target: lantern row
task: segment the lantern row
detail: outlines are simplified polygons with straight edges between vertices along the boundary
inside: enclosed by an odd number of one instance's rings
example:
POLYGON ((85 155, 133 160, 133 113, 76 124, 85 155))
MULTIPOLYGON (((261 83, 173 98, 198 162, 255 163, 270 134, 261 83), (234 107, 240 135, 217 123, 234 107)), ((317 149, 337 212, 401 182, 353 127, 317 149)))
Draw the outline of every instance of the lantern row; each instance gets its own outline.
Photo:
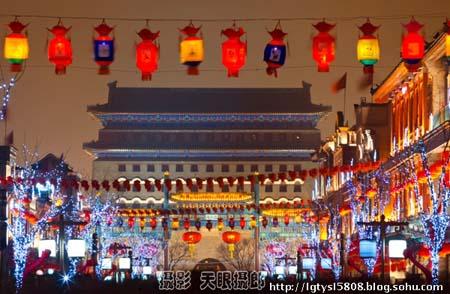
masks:
MULTIPOLYGON (((188 75, 199 75, 199 66, 204 59, 204 45, 200 27, 195 26, 192 22, 180 30, 179 55, 180 63, 186 66, 188 75)), ((240 69, 245 66, 247 55, 247 42, 240 39, 245 33, 242 27, 237 27, 234 23, 232 27, 222 30, 221 34, 228 39, 222 43, 222 63, 227 69, 228 77, 238 77, 240 69)), ((142 72, 142 80, 151 80, 152 75, 158 68, 160 48, 158 42, 159 32, 153 32, 147 27, 137 32, 142 41, 135 47, 136 67, 142 72)), ((55 65, 55 74, 64 74, 67 68, 72 62, 72 46, 68 33, 71 27, 65 27, 60 20, 53 28, 48 30, 54 35, 48 45, 48 60, 55 65)), ((16 72, 21 71, 22 65, 29 55, 29 47, 27 35, 23 32, 26 26, 16 19, 8 25, 11 32, 5 37, 4 56, 11 65, 11 71, 16 72)), ((423 26, 413 18, 404 26, 406 33, 402 39, 401 52, 402 59, 410 71, 415 72, 420 65, 425 52, 425 43, 424 38, 420 31, 423 26)), ((335 58, 335 38, 329 33, 336 25, 322 21, 312 26, 319 32, 313 37, 312 50, 312 56, 317 64, 319 72, 328 72, 331 64, 335 58)), ((96 35, 93 41, 93 50, 94 60, 99 67, 98 74, 110 74, 109 66, 113 63, 115 56, 115 39, 113 35, 114 28, 110 26, 104 21, 93 29, 96 35)), ((363 66, 364 73, 373 74, 374 66, 380 59, 380 52, 379 41, 375 33, 379 27, 372 24, 368 21, 359 27, 362 34, 359 38, 357 45, 357 59, 363 66)), ((269 32, 271 39, 264 48, 263 59, 267 65, 266 71, 268 75, 278 76, 277 70, 284 65, 287 53, 287 46, 284 40, 287 34, 282 29, 279 21, 273 30, 269 32)), ((450 60, 450 20, 447 20, 446 55, 450 60)))
MULTIPOLYGON (((314 168, 309 170, 293 171, 277 173, 249 175, 247 177, 243 176, 233 177, 219 177, 215 178, 211 177, 204 179, 200 178, 174 179, 164 178, 166 179, 155 179, 151 181, 148 179, 143 180, 145 189, 150 192, 154 187, 161 192, 164 185, 169 191, 172 190, 172 182, 175 181, 175 188, 182 189, 185 184, 189 189, 193 188, 194 182, 200 190, 205 182, 209 188, 217 182, 219 186, 223 186, 226 180, 230 186, 236 184, 243 185, 246 180, 253 184, 257 180, 262 186, 266 180, 274 181, 284 181, 289 180, 293 181, 297 179, 304 181, 309 177, 314 179, 318 176, 333 176, 340 172, 369 172, 375 170, 380 167, 381 163, 380 161, 360 163, 353 166, 348 165, 338 166, 331 168, 314 168)), ((141 191, 142 180, 138 179, 133 181, 126 179, 122 181, 116 180, 111 182, 107 180, 100 181, 95 179, 90 181, 84 180, 68 180, 62 179, 60 183, 63 188, 71 187, 78 189, 82 188, 86 191, 90 189, 97 190, 101 189, 108 191, 112 188, 118 191, 126 190, 130 192, 132 185, 137 191, 141 191)), ((9 186, 15 183, 20 184, 25 180, 21 178, 6 177, 8 178, 0 178, 0 186, 9 186)), ((45 184, 47 180, 52 184, 56 185, 58 181, 54 178, 37 177, 31 180, 32 185, 39 183, 45 184)))

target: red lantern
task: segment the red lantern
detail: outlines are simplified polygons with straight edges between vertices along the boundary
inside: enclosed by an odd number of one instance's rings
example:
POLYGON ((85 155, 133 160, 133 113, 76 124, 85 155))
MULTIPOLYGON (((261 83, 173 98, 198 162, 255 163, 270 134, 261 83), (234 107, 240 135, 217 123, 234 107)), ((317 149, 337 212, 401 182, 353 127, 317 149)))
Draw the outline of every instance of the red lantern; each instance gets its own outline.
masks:
POLYGON ((110 73, 109 66, 113 62, 115 50, 114 45, 114 38, 111 37, 110 34, 115 28, 108 26, 104 21, 99 25, 95 29, 98 35, 94 40, 94 59, 99 66, 98 74, 104 75, 110 73))
POLYGON ((180 41, 180 62, 183 64, 188 66, 188 75, 198 75, 199 73, 198 67, 203 60, 204 56, 203 39, 196 36, 199 31, 201 27, 195 27, 192 22, 188 25, 179 31, 187 37, 180 41))
POLYGON ((422 58, 423 58, 425 50, 425 42, 423 36, 419 32, 423 26, 413 18, 412 18, 410 22, 403 26, 407 31, 407 35, 403 36, 401 53, 403 61, 410 72, 415 72, 420 67, 422 58))
POLYGON ((128 223, 129 229, 132 229, 134 226, 135 222, 135 218, 133 217, 129 217, 128 219, 128 223))
POLYGON ((182 238, 183 241, 188 244, 189 251, 191 255, 192 256, 193 256, 195 249, 195 244, 199 243, 200 242, 202 237, 201 233, 193 231, 191 231, 183 233, 182 238))
POLYGON ((290 221, 289 215, 287 213, 284 217, 284 222, 285 226, 288 226, 290 221))
POLYGON ((245 217, 241 217, 240 220, 240 225, 241 229, 244 229, 246 225, 246 222, 245 217))
POLYGON ((28 58, 29 52, 29 47, 27 35, 21 32, 28 26, 16 20, 8 24, 11 31, 11 33, 6 36, 4 46, 4 56, 8 61, 11 65, 11 72, 20 72, 22 68, 22 63, 28 58))
POLYGON ((262 220, 262 224, 263 228, 266 228, 268 224, 268 222, 267 217, 264 216, 262 220))
POLYGON ((153 231, 155 229, 157 225, 157 221, 156 217, 152 217, 150 220, 150 226, 153 231))
POLYGON ((330 63, 334 61, 335 57, 335 41, 334 37, 329 34, 329 31, 335 27, 335 24, 330 24, 324 21, 322 21, 312 26, 314 26, 320 33, 313 38, 313 59, 318 63, 318 72, 329 72, 329 67, 330 63))
POLYGON ((272 39, 266 46, 264 52, 264 60, 267 64, 267 68, 266 71, 268 75, 274 75, 274 77, 277 77, 277 69, 284 65, 286 57, 286 45, 283 40, 287 33, 284 33, 281 28, 280 23, 278 23, 273 31, 269 32, 272 38, 272 39))
POLYGON ((149 29, 145 28, 138 33, 142 40, 136 47, 136 65, 141 72, 142 73, 141 78, 144 81, 151 80, 152 73, 157 70, 158 66, 159 54, 159 45, 157 45, 153 42, 159 37, 159 31, 155 33, 151 32, 149 29))
POLYGON ((187 218, 185 218, 183 222, 183 226, 185 230, 189 230, 190 224, 190 220, 187 218))
POLYGON ((228 244, 228 249, 230 253, 230 258, 233 258, 233 253, 235 250, 235 244, 239 242, 241 237, 240 233, 233 231, 227 231, 222 234, 222 240, 226 243, 228 244))
POLYGON ((72 48, 70 39, 67 38, 66 35, 70 29, 65 27, 60 22, 52 28, 48 30, 55 36, 50 42, 48 48, 48 57, 49 61, 55 64, 55 74, 66 74, 66 67, 72 63, 72 48))
POLYGON ((239 77, 239 70, 245 65, 246 59, 247 44, 241 41, 240 38, 245 32, 241 27, 237 28, 234 26, 225 30, 222 30, 221 34, 226 36, 229 39, 222 43, 222 62, 224 66, 228 69, 228 77, 239 77))

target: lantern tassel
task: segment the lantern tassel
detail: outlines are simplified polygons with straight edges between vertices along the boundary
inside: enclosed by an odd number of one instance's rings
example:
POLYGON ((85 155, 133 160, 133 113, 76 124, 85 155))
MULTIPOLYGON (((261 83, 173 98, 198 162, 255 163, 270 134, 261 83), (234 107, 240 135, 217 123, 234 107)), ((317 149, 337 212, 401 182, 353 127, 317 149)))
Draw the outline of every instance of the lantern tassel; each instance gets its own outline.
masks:
POLYGON ((199 71, 198 67, 194 66, 195 67, 191 66, 188 66, 187 70, 187 74, 190 75, 199 75, 199 71))

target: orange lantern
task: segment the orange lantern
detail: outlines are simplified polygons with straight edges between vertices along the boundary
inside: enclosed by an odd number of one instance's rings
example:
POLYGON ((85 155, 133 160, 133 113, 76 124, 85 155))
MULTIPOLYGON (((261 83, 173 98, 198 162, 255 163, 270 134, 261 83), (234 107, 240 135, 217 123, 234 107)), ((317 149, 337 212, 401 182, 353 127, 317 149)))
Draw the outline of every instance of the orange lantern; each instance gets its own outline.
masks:
POLYGON ((223 218, 221 218, 219 217, 217 221, 217 227, 218 231, 222 231, 224 227, 223 218))
POLYGON ((184 233, 183 232, 182 239, 188 246, 188 249, 192 257, 194 255, 195 249, 195 244, 199 243, 201 241, 202 237, 201 233, 199 232, 193 231, 189 231, 184 233))
POLYGON ((329 34, 329 31, 335 27, 335 24, 330 24, 324 21, 322 21, 312 26, 314 26, 320 33, 313 38, 313 59, 318 63, 318 72, 329 72, 329 67, 330 63, 334 61, 335 57, 335 41, 334 37, 329 34))
POLYGON ((29 47, 27 35, 21 32, 28 26, 16 20, 8 24, 11 31, 11 33, 6 36, 4 46, 4 56, 8 61, 11 65, 11 72, 20 72, 22 68, 22 63, 28 58, 29 54, 29 47))
POLYGON ((403 61, 410 72, 415 72, 420 67, 422 58, 423 58, 425 50, 425 42, 423 36, 419 32, 423 26, 413 18, 412 18, 410 22, 404 26, 407 31, 407 35, 403 36, 401 53, 403 61))
POLYGON ((239 77, 239 70, 245 65, 246 59, 247 47, 247 43, 241 42, 240 38, 245 32, 241 27, 237 28, 233 25, 233 27, 228 29, 222 30, 221 34, 226 36, 229 39, 222 43, 222 62, 224 66, 228 69, 228 77, 239 77))
POLYGON ((256 218, 255 216, 252 216, 250 221, 249 224, 251 229, 254 229, 256 226, 257 225, 256 218))
POLYGON ((157 221, 156 217, 152 217, 150 220, 150 226, 152 230, 155 230, 157 226, 157 221))
POLYGON ((104 75, 110 73, 109 66, 114 60, 115 47, 114 46, 114 39, 110 35, 114 28, 107 25, 103 19, 103 23, 94 28, 98 35, 94 40, 94 59, 99 66, 98 74, 104 75))
POLYGON ((50 42, 48 46, 48 57, 49 61, 55 64, 55 74, 60 75, 66 73, 66 67, 72 63, 72 48, 70 39, 67 38, 66 35, 70 29, 63 26, 60 20, 53 28, 48 30, 55 36, 50 42))
POLYGON ((152 73, 156 71, 158 67, 159 53, 159 46, 153 42, 159 37, 159 31, 155 33, 151 32, 149 29, 145 28, 138 33, 142 40, 136 47, 136 65, 141 72, 142 73, 141 77, 142 81, 151 80, 152 73))
POLYGON ((198 67, 203 60, 204 54, 203 39, 196 36, 199 31, 201 27, 195 27, 192 22, 188 25, 179 31, 187 37, 180 41, 180 63, 188 66, 187 71, 188 75, 198 75, 199 73, 198 67))
POLYGON ((179 228, 179 219, 177 218, 173 218, 172 221, 172 230, 178 230, 179 228))
POLYGON ((222 240, 226 243, 228 244, 228 250, 230 253, 230 258, 233 258, 233 254, 235 250, 235 244, 239 242, 241 237, 240 233, 239 233, 235 231, 227 231, 222 234, 222 240))
POLYGON ((144 230, 146 222, 146 221, 145 217, 140 217, 140 220, 139 225, 141 230, 144 230))

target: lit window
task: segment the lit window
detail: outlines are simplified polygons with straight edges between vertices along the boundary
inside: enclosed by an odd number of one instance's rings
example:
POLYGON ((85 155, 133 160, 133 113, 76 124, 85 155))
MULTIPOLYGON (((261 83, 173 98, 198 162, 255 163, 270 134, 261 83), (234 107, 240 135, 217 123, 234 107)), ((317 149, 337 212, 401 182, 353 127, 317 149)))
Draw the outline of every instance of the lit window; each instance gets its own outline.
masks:
POLYGON ((244 165, 242 164, 238 164, 236 167, 236 172, 244 172, 244 165))
POLYGON ((273 185, 269 184, 265 185, 265 192, 270 193, 274 192, 273 191, 273 185))
POLYGON ((280 184, 279 188, 279 192, 280 192, 284 193, 287 192, 287 185, 285 184, 280 184))
POLYGON ((193 172, 198 172, 198 165, 194 164, 192 165, 191 166, 190 171, 193 172))
POLYGON ((299 193, 302 192, 302 185, 300 183, 296 183, 294 186, 294 191, 295 193, 299 193))
POLYGON ((273 169, 271 164, 266 164, 265 167, 265 172, 272 172, 273 169))
POLYGON ((207 166, 206 164, 206 172, 214 172, 214 166, 212 164, 208 164, 207 166))
POLYGON ((258 165, 251 165, 251 172, 257 172, 258 170, 258 165))
POLYGON ((125 172, 126 170, 126 165, 124 164, 119 164, 118 167, 118 171, 121 172, 125 172))
POLYGON ((294 171, 298 172, 301 171, 301 165, 299 164, 295 164, 294 167, 294 171))
POLYGON ((183 172, 184 168, 183 170, 183 165, 181 164, 177 164, 176 167, 176 172, 183 172))
POLYGON ((285 164, 281 164, 279 167, 279 172, 286 172, 287 170, 287 165, 285 164))
POLYGON ((132 168, 133 172, 140 172, 140 165, 138 164, 133 164, 132 168))
POLYGON ((155 166, 152 164, 148 164, 147 167, 147 172, 155 172, 155 166))

